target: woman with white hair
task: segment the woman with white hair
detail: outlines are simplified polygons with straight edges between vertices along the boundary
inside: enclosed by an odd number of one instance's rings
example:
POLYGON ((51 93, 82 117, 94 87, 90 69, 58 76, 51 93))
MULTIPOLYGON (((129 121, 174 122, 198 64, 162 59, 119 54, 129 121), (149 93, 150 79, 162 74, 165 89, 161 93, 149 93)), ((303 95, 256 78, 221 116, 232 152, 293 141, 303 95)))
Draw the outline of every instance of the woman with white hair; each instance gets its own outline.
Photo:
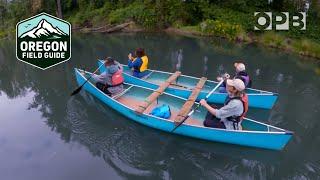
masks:
POLYGON ((234 65, 234 66, 236 70, 236 74, 234 78, 238 78, 241 79, 244 83, 246 87, 246 88, 250 88, 252 83, 250 78, 247 72, 246 73, 246 69, 244 63, 239 62, 235 62, 234 65))
POLYGON ((210 105, 203 99, 200 102, 201 105, 205 107, 209 111, 204 122, 204 126, 209 127, 227 129, 237 130, 241 130, 241 123, 248 110, 248 99, 247 95, 243 92, 245 88, 243 81, 239 79, 226 79, 226 87, 228 95, 222 108, 218 109, 210 105))
MULTIPOLYGON (((247 72, 246 73, 246 68, 244 64, 245 63, 239 62, 235 62, 234 65, 236 73, 235 74, 234 79, 239 78, 237 79, 241 79, 244 83, 246 88, 250 88, 252 86, 252 82, 247 72)), ((226 93, 226 83, 224 82, 219 88, 219 92, 224 93, 226 93)), ((220 81, 224 79, 226 79, 230 78, 230 75, 228 74, 226 74, 222 77, 217 77, 217 80, 220 81)))

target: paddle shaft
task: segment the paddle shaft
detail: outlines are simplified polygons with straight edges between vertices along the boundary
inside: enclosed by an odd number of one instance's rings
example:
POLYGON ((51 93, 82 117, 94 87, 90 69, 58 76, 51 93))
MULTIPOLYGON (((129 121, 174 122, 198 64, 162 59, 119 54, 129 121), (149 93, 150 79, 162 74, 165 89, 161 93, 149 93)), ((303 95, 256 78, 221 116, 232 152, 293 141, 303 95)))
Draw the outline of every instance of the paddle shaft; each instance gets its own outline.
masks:
POLYGON ((72 96, 80 92, 82 88, 93 76, 104 64, 104 63, 98 67, 91 75, 84 83, 71 93, 71 97, 72 96))
POLYGON ((93 75, 105 64, 103 64, 99 66, 92 74, 86 81, 86 82, 83 83, 83 85, 93 77, 93 75))
MULTIPOLYGON (((187 116, 170 132, 173 132, 188 119, 201 105, 200 102, 193 110, 189 112, 187 116)), ((220 81, 215 87, 215 88, 210 91, 205 98, 206 101, 214 92, 215 92, 218 87, 220 87, 220 86, 223 82, 225 80, 220 81)))

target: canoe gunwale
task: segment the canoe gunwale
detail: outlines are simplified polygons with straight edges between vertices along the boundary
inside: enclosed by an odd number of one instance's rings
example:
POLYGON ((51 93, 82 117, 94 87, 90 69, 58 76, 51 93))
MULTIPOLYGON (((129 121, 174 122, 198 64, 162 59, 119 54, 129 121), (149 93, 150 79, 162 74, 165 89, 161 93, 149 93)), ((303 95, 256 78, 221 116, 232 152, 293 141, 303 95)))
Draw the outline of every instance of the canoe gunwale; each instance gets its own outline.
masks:
MULTIPOLYGON (((155 91, 154 89, 150 88, 137 85, 124 82, 124 84, 129 85, 131 87, 138 87, 144 89, 150 90, 151 91, 155 91)), ((180 99, 186 101, 186 99, 182 97, 175 95, 165 92, 161 93, 164 94, 180 99)), ((93 73, 83 70, 83 72, 86 72, 87 74, 91 74, 93 73)), ((102 92, 102 91, 95 86, 89 81, 94 87, 102 92)), ((88 79, 81 74, 82 73, 80 73, 82 77, 84 77, 86 79, 88 79)), ((195 104, 200 104, 197 102, 195 102, 195 104)), ((78 70, 80 69, 76 68, 74 68, 78 70)), ((121 96, 125 94, 125 93, 121 95, 121 96)), ((107 96, 105 93, 104 94, 107 96)))
MULTIPOLYGON (((146 69, 151 72, 147 75, 146 76, 148 77, 138 78, 133 76, 125 72, 122 72, 125 74, 129 76, 130 76, 135 79, 140 80, 157 85, 158 84, 156 84, 152 82, 147 81, 147 79, 153 72, 157 72, 167 74, 174 74, 170 72, 168 72, 157 70, 146 69)), ((245 88, 248 90, 256 91, 262 93, 247 93, 248 96, 257 95, 263 95, 278 96, 278 93, 276 93, 268 91, 262 90, 251 88, 245 88)), ((200 78, 187 75, 182 74, 179 76, 199 80, 200 78)), ((211 80, 207 80, 209 82, 218 84, 219 82, 211 80)), ((175 89, 177 89, 182 90, 178 88, 177 88, 171 86, 170 88, 175 89)), ((187 89, 182 89, 188 91, 192 91, 193 90, 187 89)), ((222 93, 218 92, 215 94, 224 94, 226 93, 222 93)), ((128 67, 128 66, 124 64, 120 64, 123 66, 128 67)), ((103 63, 103 60, 98 60, 102 63, 103 63)))
MULTIPOLYGON (((224 129, 201 126, 189 124, 183 124, 180 126, 189 126, 197 128, 207 129, 211 130, 227 132, 242 133, 247 133, 268 134, 288 135, 291 135, 295 132, 290 131, 277 127, 247 118, 244 120, 251 121, 268 127, 274 128, 280 131, 259 131, 251 130, 253 131, 243 130, 240 131, 238 130, 224 129)), ((120 104, 128 109, 129 109, 134 112, 134 109, 126 105, 121 103, 115 99, 107 95, 99 89, 93 84, 89 81, 87 82, 105 96, 109 99, 115 103, 120 104)), ((174 121, 158 117, 150 114, 144 113, 140 114, 142 115, 152 117, 156 119, 169 122, 173 124, 174 124, 174 121)), ((177 96, 164 92, 162 93, 185 101, 187 100, 187 99, 177 96)), ((133 86, 154 91, 153 89, 136 85, 125 83, 131 87, 133 86)), ((81 72, 80 74, 80 69, 76 68, 75 69, 77 72, 82 78, 86 80, 87 79, 81 72)), ((93 74, 91 72, 83 71, 89 74, 93 74)), ((174 134, 178 134, 179 131, 175 131, 174 134)))
MULTIPOLYGON (((247 88, 247 89, 261 92, 263 93, 247 93, 248 96, 278 96, 278 94, 276 93, 260 90, 255 89, 251 89, 247 88)), ((125 74, 129 76, 131 76, 131 78, 133 78, 137 80, 140 80, 145 82, 154 84, 159 86, 159 85, 152 82, 149 82, 147 79, 143 78, 138 78, 131 75, 125 72, 122 72, 125 74)), ((188 88, 189 89, 182 89, 172 86, 168 87, 168 88, 181 90, 186 91, 192 92, 192 89, 188 88)), ((215 92, 215 94, 221 94, 223 95, 227 93, 215 92)), ((208 80, 206 80, 209 82, 217 83, 219 83, 214 81, 208 80)), ((186 77, 194 78, 196 77, 188 76, 186 77)), ((172 73, 165 72, 163 73, 170 74, 172 73)), ((185 75, 180 75, 183 76, 187 76, 185 75)), ((205 92, 203 93, 207 93, 209 92, 205 92)), ((154 72, 149 73, 151 74, 154 72)), ((201 78, 196 78, 199 79, 201 78)), ((124 66, 126 66, 125 64, 124 66)), ((150 71, 152 71, 151 69, 150 71)), ((156 71, 155 69, 154 71, 156 71)))

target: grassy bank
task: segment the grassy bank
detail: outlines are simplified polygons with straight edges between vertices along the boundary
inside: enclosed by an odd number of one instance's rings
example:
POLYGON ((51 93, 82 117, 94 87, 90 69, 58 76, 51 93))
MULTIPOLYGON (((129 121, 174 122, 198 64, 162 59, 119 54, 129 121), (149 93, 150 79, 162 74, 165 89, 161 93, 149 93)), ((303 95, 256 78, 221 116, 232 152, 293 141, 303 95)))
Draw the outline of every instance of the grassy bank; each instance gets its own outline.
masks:
MULTIPOLYGON (((110 27, 127 22, 131 21, 135 22, 134 27, 146 31, 159 31, 171 29, 171 31, 182 34, 192 34, 198 36, 221 37, 235 42, 250 43, 258 43, 266 46, 300 54, 301 55, 320 59, 320 3, 312 2, 308 11, 307 20, 307 30, 301 31, 291 26, 289 31, 274 32, 262 31, 254 31, 255 20, 253 14, 257 11, 270 11, 275 12, 288 11, 292 13, 304 10, 304 5, 302 1, 294 3, 290 1, 286 0, 279 2, 272 2, 268 5, 268 1, 262 0, 257 0, 253 2, 251 0, 201 1, 192 1, 170 0, 165 1, 153 0, 134 0, 124 1, 120 0, 108 1, 98 0, 94 1, 82 0, 69 0, 65 1, 61 1, 62 17, 72 23, 73 29, 82 29, 86 32, 90 32, 91 29, 98 29, 101 27, 110 27)), ((6 37, 10 37, 14 38, 15 24, 21 20, 43 11, 55 15, 57 11, 56 6, 57 1, 49 0, 26 1, 22 0, 15 0, 4 3, 0 0, 0 10, 6 9, 0 12, 2 16, 2 24, 0 24, 0 39, 6 37)))
POLYGON ((262 45, 270 48, 274 48, 285 51, 291 53, 295 53, 306 57, 310 57, 320 61, 320 43, 314 40, 306 38, 292 38, 280 33, 272 31, 258 34, 248 33, 243 30, 240 26, 236 25, 232 25, 218 21, 209 23, 204 22, 197 26, 185 26, 173 28, 169 28, 168 32, 180 34, 185 35, 199 36, 216 37, 220 37, 236 43, 254 43, 262 45))

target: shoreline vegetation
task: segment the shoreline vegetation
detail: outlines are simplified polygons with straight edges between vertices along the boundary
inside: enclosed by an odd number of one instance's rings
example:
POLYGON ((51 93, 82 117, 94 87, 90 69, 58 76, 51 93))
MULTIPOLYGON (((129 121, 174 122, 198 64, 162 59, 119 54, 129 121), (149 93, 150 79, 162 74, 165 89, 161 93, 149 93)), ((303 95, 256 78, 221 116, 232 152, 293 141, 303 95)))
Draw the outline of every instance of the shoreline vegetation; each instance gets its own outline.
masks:
POLYGON ((294 53, 320 61, 320 2, 311 0, 307 10, 305 2, 293 0, 284 0, 272 1, 258 0, 253 3, 249 0, 227 0, 223 2, 211 0, 197 1, 193 1, 169 0, 165 1, 153 0, 136 0, 124 1, 120 0, 108 1, 98 0, 94 1, 84 0, 69 0, 65 1, 55 0, 34 0, 30 1, 18 0, 6 1, 8 0, 0 0, 0 9, 1 21, 0 28, 0 39, 7 38, 14 38, 15 34, 15 24, 21 20, 41 12, 46 12, 58 16, 72 23, 72 31, 84 33, 112 33, 120 31, 125 32, 160 32, 173 33, 186 36, 205 37, 219 37, 236 43, 255 44, 260 44, 266 47, 275 48, 290 53, 294 53), (254 11, 268 11, 275 12, 287 11, 290 13, 305 11, 307 12, 307 29, 303 31, 291 26, 289 31, 254 31, 253 28, 255 24, 254 11))

